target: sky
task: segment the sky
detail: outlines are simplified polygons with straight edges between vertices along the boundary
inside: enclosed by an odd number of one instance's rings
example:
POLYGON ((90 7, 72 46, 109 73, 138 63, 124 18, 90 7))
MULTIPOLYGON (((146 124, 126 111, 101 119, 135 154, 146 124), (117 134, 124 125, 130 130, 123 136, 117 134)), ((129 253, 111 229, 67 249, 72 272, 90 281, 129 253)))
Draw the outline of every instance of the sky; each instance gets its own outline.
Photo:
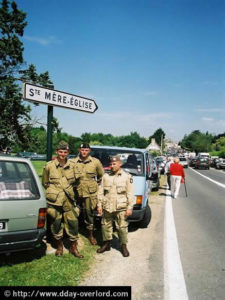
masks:
MULTIPOLYGON (((111 134, 116 136, 127 135, 136 131, 143 137, 149 137, 159 128, 163 129, 167 137, 177 142, 194 130, 216 134, 225 132, 225 1, 221 0, 47 0, 16 0, 19 9, 27 13, 27 24, 22 40, 24 47, 24 59, 27 65, 34 64, 39 74, 48 70, 55 89, 61 91, 93 99, 98 104, 98 111, 90 113, 54 107, 54 115, 58 120, 63 131, 78 138, 83 132, 111 134)), ((42 104, 37 107, 32 104, 32 116, 46 123, 47 113, 47 106, 42 104)))

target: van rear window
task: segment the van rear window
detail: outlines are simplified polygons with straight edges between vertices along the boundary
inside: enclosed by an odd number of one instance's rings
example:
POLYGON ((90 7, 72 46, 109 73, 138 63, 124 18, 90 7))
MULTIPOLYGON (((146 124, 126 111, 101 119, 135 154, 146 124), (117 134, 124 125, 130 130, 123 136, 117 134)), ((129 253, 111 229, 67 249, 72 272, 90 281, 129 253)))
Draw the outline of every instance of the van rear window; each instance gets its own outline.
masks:
POLYGON ((0 200, 18 200, 35 199, 40 198, 40 196, 36 183, 35 179, 31 170, 27 163, 12 161, 0 161, 0 200))

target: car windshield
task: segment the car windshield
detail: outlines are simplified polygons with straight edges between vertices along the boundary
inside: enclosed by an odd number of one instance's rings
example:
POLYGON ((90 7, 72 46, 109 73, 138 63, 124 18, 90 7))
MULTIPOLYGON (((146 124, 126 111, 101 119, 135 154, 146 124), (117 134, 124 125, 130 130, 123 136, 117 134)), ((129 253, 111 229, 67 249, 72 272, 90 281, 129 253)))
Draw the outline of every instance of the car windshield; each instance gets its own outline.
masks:
POLYGON ((0 161, 0 200, 17 200, 36 199, 40 198, 40 197, 36 183, 32 173, 28 164, 26 163, 11 161, 0 161))
POLYGON ((105 171, 109 171, 111 169, 110 166, 110 157, 115 155, 119 155, 122 162, 122 168, 133 175, 140 176, 144 176, 144 172, 143 153, 137 151, 127 150, 108 149, 98 148, 92 148, 91 155, 94 157, 98 158, 101 162, 105 170, 105 171))
POLYGON ((186 158, 180 158, 180 161, 186 161, 186 158))

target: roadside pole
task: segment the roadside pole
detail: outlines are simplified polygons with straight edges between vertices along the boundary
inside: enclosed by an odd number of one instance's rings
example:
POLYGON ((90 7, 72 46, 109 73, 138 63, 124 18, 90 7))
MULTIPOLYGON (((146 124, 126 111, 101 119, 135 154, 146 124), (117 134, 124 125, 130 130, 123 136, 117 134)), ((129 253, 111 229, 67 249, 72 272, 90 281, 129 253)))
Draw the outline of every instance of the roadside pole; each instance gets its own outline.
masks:
POLYGON ((47 150, 46 161, 51 161, 52 159, 52 128, 53 112, 53 106, 48 105, 47 120, 47 150))

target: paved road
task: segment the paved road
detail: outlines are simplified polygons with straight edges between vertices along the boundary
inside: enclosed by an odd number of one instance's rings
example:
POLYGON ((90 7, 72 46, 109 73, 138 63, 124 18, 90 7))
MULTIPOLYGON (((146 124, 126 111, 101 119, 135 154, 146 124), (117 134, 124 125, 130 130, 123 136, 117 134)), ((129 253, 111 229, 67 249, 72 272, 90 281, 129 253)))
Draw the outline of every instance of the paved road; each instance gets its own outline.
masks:
MULTIPOLYGON (((173 199, 172 203, 180 255, 188 297, 190 300, 213 299, 225 299, 225 189, 219 186, 196 173, 191 168, 186 171, 186 179, 188 194, 188 198, 185 197, 183 185, 180 191, 180 195, 177 199, 173 199)), ((202 174, 225 185, 225 172, 211 169, 209 170, 196 170, 202 174)))

